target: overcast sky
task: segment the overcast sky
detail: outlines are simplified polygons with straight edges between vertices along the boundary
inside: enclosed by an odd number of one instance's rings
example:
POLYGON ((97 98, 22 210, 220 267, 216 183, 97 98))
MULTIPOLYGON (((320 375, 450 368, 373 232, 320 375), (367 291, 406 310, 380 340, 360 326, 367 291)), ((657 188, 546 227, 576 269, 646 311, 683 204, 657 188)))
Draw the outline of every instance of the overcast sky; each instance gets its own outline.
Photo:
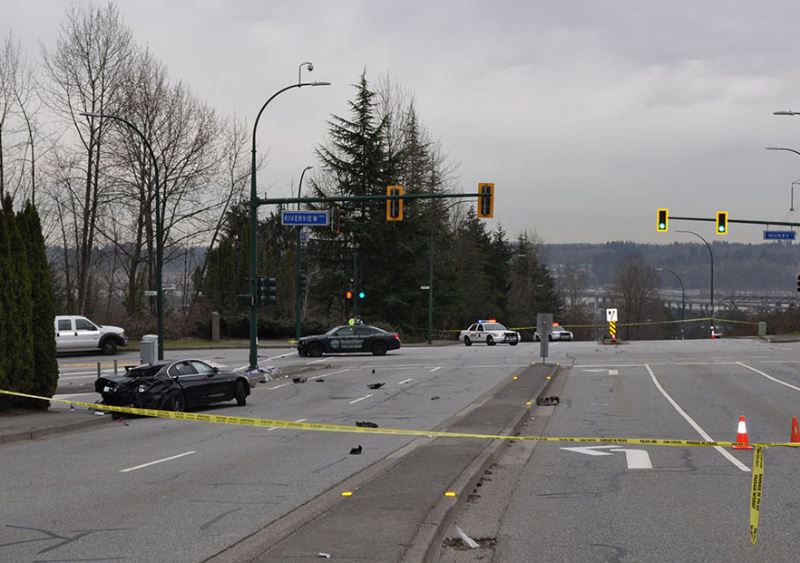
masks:
MULTIPOLYGON (((764 150, 768 145, 800 149, 800 117, 772 116, 773 110, 800 109, 800 43, 797 39, 800 2, 701 1, 418 1, 141 0, 118 3, 121 14, 139 43, 147 45, 167 66, 173 79, 186 81, 196 95, 224 114, 236 114, 252 122, 260 106, 275 91, 297 80, 298 63, 312 60, 316 70, 307 78, 333 82, 331 87, 288 91, 270 105, 259 126, 258 151, 269 151, 269 166, 259 175, 259 186, 274 196, 287 195, 305 166, 314 165, 313 148, 323 140, 330 114, 344 115, 362 69, 372 81, 387 73, 415 96, 420 118, 453 161, 459 162, 458 179, 462 191, 475 191, 478 181, 496 182, 496 219, 513 235, 524 229, 535 229, 546 242, 604 242, 612 239, 651 242, 693 241, 692 235, 655 233, 656 207, 668 207, 672 215, 712 217, 717 209, 727 209, 732 219, 800 220, 800 212, 789 212, 791 182, 800 179, 800 155, 764 150)), ((0 34, 14 33, 33 60, 38 58, 39 45, 54 45, 67 1, 0 0, 0 34)), ((731 224, 731 241, 759 242, 763 227, 731 224)), ((690 229, 712 239, 712 223, 671 222, 671 229, 690 229)), ((800 209, 800 183, 795 196, 800 209)))

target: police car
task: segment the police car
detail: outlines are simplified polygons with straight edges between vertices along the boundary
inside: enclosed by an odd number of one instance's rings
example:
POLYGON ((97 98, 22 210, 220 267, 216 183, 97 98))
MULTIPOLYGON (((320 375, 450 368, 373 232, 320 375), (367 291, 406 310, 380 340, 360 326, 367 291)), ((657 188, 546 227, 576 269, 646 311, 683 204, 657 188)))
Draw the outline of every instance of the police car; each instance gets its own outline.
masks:
POLYGON ((460 332, 459 340, 463 341, 465 346, 471 346, 472 343, 486 343, 489 347, 499 343, 506 343, 513 346, 517 345, 521 338, 518 332, 507 329, 503 324, 499 323, 493 318, 488 320, 480 320, 472 325, 467 329, 460 332))
POLYGON ((401 345, 399 334, 385 331, 377 327, 366 325, 361 323, 351 325, 334 327, 324 334, 303 337, 299 339, 297 346, 299 356, 319 357, 325 354, 354 353, 371 353, 377 356, 383 356, 387 351, 399 349, 401 345))

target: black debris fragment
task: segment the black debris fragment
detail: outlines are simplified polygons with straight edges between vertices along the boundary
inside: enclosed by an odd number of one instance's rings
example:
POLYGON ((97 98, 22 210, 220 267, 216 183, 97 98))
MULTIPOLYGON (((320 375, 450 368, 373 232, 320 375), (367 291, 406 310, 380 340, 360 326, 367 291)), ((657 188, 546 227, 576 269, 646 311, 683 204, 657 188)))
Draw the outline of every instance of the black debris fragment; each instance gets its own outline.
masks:
POLYGON ((560 401, 558 396, 549 396, 547 397, 537 397, 536 402, 537 406, 553 406, 558 405, 560 401))
POLYGON ((439 400, 441 396, 435 395, 431 397, 431 400, 439 400))
POLYGON ((385 385, 385 382, 379 382, 375 383, 371 383, 366 386, 370 389, 378 389, 385 385))
POLYGON ((322 378, 319 378, 314 381, 318 382, 322 382, 326 381, 322 378))
POLYGON ((351 448, 350 452, 350 455, 359 455, 362 453, 363 449, 362 445, 358 445, 357 447, 351 448))
POLYGON ((356 421, 355 425, 358 427, 379 428, 378 424, 372 422, 366 421, 356 421))
POLYGON ((307 378, 303 377, 296 377, 292 379, 293 383, 305 383, 307 380, 307 378))

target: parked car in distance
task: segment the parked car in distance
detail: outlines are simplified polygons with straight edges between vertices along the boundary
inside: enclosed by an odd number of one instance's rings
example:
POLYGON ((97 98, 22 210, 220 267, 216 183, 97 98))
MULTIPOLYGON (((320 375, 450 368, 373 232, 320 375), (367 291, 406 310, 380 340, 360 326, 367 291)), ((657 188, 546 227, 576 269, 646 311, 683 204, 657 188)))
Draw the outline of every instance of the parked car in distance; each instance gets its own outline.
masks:
POLYGON ((103 404, 165 410, 182 411, 187 408, 234 400, 238 406, 244 406, 250 391, 250 384, 244 375, 223 370, 204 361, 196 359, 160 361, 149 364, 143 364, 126 370, 124 374, 103 376, 95 380, 95 391, 101 395, 103 404))
POLYGON ((484 343, 490 346, 500 343, 507 343, 512 346, 517 345, 521 339, 519 332, 508 329, 502 324, 493 319, 488 320, 481 320, 471 325, 467 329, 460 332, 459 339, 463 342, 465 346, 470 346, 474 343, 484 343))
MULTIPOLYGON (((548 341, 571 341, 574 339, 574 335, 571 331, 567 330, 560 326, 553 326, 548 337, 548 341)), ((540 341, 541 339, 538 329, 534 334, 534 341, 540 341)))
POLYGON ((82 316, 61 315, 55 317, 55 327, 56 349, 57 353, 96 351, 100 351, 104 354, 109 355, 115 354, 118 347, 127 345, 128 339, 121 327, 99 325, 82 316))
POLYGON ((376 327, 363 324, 355 324, 351 326, 338 326, 321 335, 313 335, 300 338, 297 345, 299 355, 317 357, 323 354, 344 353, 370 353, 380 357, 390 350, 395 350, 401 347, 400 335, 396 333, 391 333, 376 327))

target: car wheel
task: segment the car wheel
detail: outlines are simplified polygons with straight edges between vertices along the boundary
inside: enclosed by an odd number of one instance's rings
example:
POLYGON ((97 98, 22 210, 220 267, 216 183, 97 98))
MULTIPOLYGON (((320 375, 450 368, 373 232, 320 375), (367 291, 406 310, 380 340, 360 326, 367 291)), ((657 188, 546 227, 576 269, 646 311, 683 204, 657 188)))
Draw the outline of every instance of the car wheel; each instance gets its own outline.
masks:
POLYGON ((117 348, 116 342, 109 338, 103 341, 100 346, 101 350, 104 355, 115 355, 117 348))
POLYGON ((235 388, 235 395, 237 406, 246 406, 246 391, 244 382, 241 380, 237 380, 235 388))
POLYGON ((552 335, 548 335, 548 339, 551 343, 553 341, 553 337, 552 335))
POLYGON ((464 345, 467 346, 471 346, 472 343, 469 337, 467 336, 465 336, 464 339, 464 345))
POLYGON ((516 346, 517 344, 517 342, 510 342, 508 343, 512 346, 516 346))
POLYGON ((313 342, 308 347, 308 356, 315 357, 319 357, 323 355, 324 350, 322 344, 318 342, 313 342))
POLYGON ((380 356, 385 355, 388 347, 385 342, 381 341, 376 341, 372 346, 372 351, 373 355, 380 356))
POLYGON ((169 397, 167 397, 164 401, 162 410, 166 410, 176 412, 182 412, 186 409, 186 404, 185 399, 182 393, 178 391, 174 391, 169 397))
POLYGON ((492 336, 487 336, 486 342, 488 346, 494 346, 495 344, 494 340, 492 336))

